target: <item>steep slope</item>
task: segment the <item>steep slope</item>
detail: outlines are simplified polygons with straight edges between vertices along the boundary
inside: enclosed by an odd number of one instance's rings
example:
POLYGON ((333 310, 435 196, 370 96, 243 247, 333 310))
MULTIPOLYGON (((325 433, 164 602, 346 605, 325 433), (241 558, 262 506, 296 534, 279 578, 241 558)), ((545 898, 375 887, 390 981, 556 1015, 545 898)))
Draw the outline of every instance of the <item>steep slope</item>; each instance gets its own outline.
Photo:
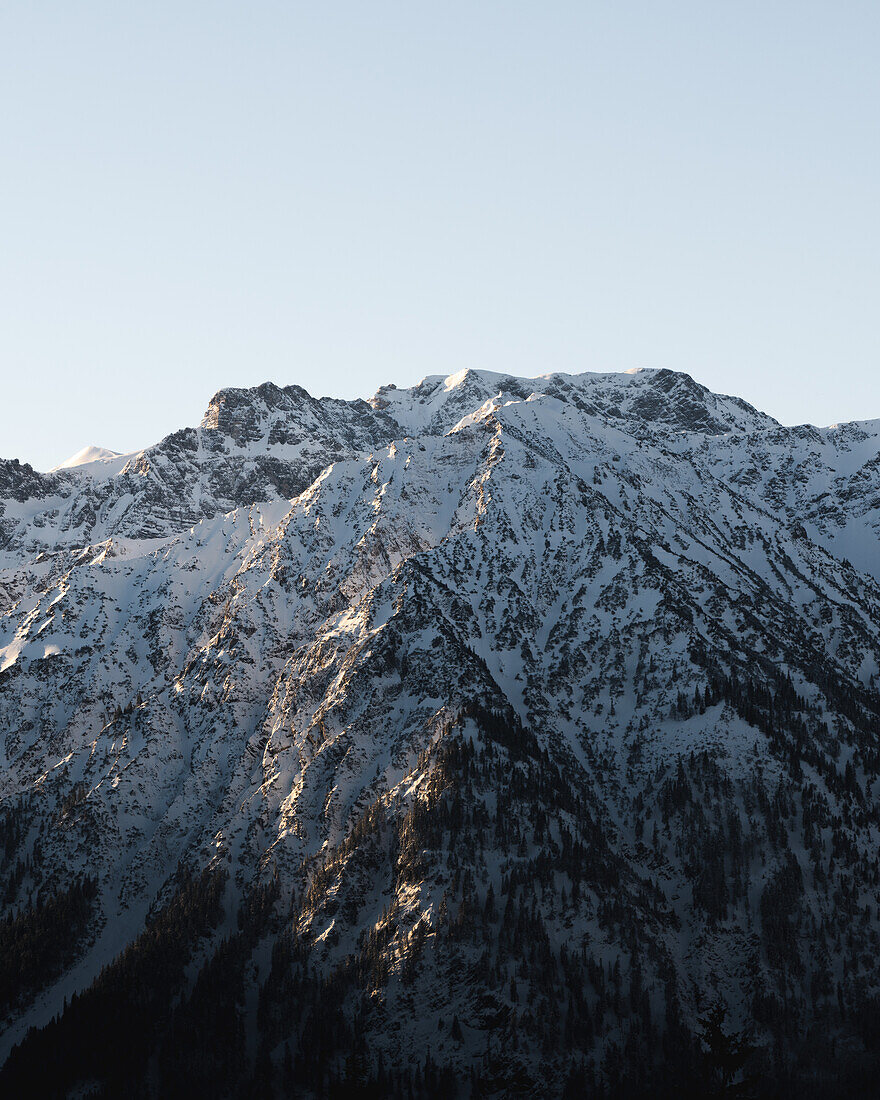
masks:
MULTIPOLYGON (((96 545, 25 555, 1 575, 0 671, 3 890, 10 921, 31 919, 30 897, 58 897, 55 935, 78 946, 46 956, 11 1003, 0 1055, 55 1014, 66 996, 92 989, 59 1024, 31 1036, 7 1063, 6 1083, 43 1073, 54 1088, 96 1078, 144 1096, 206 1087, 204 1052, 218 1047, 211 998, 229 997, 229 1060, 212 1094, 319 1094, 332 1081, 449 1095, 454 1088, 555 1095, 601 1082, 620 1093, 704 1091, 715 1066, 698 1052, 699 1021, 717 1000, 734 1028, 753 1027, 754 1065, 777 1093, 830 1094, 846 1071, 853 1096, 869 1081, 878 1054, 878 927, 880 590, 872 576, 834 554, 834 540, 797 513, 820 489, 812 450, 800 460, 799 433, 668 372, 523 380, 470 372, 405 391, 385 390, 356 416, 285 391, 220 391, 195 438, 211 437, 212 472, 254 450, 307 459, 337 412, 341 436, 326 443, 340 458, 291 499, 249 505, 147 541, 114 535, 96 545), (174 1024, 150 1024, 119 1066, 86 1037, 106 1023, 114 987, 149 950, 156 920, 181 953, 154 992, 159 1019, 175 1004, 174 1024), (753 454, 761 477, 750 477, 734 455, 753 454), (99 971, 128 944, 135 946, 95 985, 99 971), (798 456, 772 475, 777 447, 798 456), (398 438, 375 446, 368 435, 392 427, 398 438), (202 897, 201 925, 183 921, 202 897)), ((869 482, 870 429, 809 436, 841 479, 869 482)), ((870 529, 878 511, 840 490, 834 507, 870 529)), ((178 522, 163 502, 138 533, 178 522)), ((15 469, 24 503, 44 482, 15 469)))
POLYGON ((291 498, 303 490, 327 464, 386 445, 402 434, 442 434, 487 401, 501 402, 546 392, 602 417, 692 431, 717 432, 776 423, 735 398, 718 398, 686 376, 668 371, 642 372, 632 375, 553 375, 526 381, 487 372, 465 371, 448 379, 430 378, 410 390, 382 389, 371 402, 314 399, 298 386, 280 388, 270 383, 249 390, 225 389, 213 396, 199 428, 183 429, 141 453, 67 463, 46 475, 13 461, 0 464, 0 565, 14 565, 23 555, 97 542, 113 536, 148 538, 174 534, 203 519, 257 502, 291 498))
POLYGON ((23 557, 64 547, 77 547, 119 536, 144 539, 172 535, 200 521, 255 502, 291 498, 303 490, 329 462, 366 450, 394 435, 396 425, 361 401, 315 400, 298 386, 280 388, 269 383, 252 390, 223 389, 212 399, 200 426, 175 432, 154 447, 114 462, 95 462, 42 475, 25 466, 7 462, 0 470, 0 564, 12 565, 23 557))
POLYGON ((486 371, 466 369, 450 376, 429 376, 413 389, 400 390, 393 386, 382 387, 371 401, 373 407, 389 413, 408 434, 442 434, 488 401, 498 404, 544 395, 575 405, 578 410, 609 422, 619 422, 629 427, 644 425, 675 431, 701 432, 714 435, 735 430, 753 430, 777 425, 775 421, 738 398, 716 395, 684 374, 667 370, 638 370, 620 374, 587 373, 580 375, 549 374, 528 380, 486 371))
POLYGON ((811 538, 880 580, 880 555, 877 551, 880 525, 880 420, 843 424, 821 429, 806 426, 775 429, 745 437, 707 438, 693 458, 706 465, 712 474, 763 504, 769 510, 787 517, 792 524, 800 524, 811 538))

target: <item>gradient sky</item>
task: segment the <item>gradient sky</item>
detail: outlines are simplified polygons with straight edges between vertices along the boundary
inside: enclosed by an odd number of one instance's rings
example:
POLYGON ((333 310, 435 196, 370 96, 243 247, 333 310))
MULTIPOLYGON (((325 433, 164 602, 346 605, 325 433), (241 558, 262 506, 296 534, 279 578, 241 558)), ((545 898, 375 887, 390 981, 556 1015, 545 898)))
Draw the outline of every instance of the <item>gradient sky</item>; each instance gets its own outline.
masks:
POLYGON ((7 0, 0 11, 0 187, 0 453, 47 469, 88 443, 131 451, 199 419, 211 394, 222 386, 296 382, 317 395, 368 396, 382 383, 413 384, 423 376, 471 366, 520 373, 664 367, 685 370, 714 389, 741 395, 787 423, 880 417, 880 3, 722 0, 665 3, 484 0, 334 2, 52 2, 7 0))

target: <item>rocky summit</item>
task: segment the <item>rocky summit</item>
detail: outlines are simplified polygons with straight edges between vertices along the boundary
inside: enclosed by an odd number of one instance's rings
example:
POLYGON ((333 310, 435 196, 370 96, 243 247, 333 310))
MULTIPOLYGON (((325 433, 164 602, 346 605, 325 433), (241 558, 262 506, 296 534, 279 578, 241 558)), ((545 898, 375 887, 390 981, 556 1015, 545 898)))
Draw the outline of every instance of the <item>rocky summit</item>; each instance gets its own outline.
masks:
POLYGON ((48 474, 13 459, 0 462, 0 1086, 5 1096, 204 1097, 774 1096, 875 1096, 880 1050, 880 421, 786 428, 738 398, 713 394, 682 373, 649 371, 527 378, 471 370, 379 391, 371 401, 316 400, 297 386, 220 390, 202 421, 135 455, 92 448, 48 474))

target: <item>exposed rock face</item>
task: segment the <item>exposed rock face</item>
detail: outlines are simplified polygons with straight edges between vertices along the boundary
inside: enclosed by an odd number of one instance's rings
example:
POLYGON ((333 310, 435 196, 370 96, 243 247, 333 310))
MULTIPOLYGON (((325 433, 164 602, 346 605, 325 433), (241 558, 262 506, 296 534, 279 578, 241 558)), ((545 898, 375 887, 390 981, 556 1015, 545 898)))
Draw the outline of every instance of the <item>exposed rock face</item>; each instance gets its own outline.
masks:
MULTIPOLYGON (((670 371, 523 379, 472 371, 379 392, 371 403, 316 400, 297 387, 219 391, 199 427, 177 432, 107 476, 2 464, 6 568, 0 574, 0 696, 3 895, 9 912, 92 875, 94 895, 65 902, 69 945, 11 1002, 2 1055, 140 935, 151 908, 186 948, 178 970, 162 971, 168 997, 180 999, 178 1023, 146 1030, 129 1070, 147 1091, 196 1071, 175 1062, 180 1022, 195 1050, 205 1032, 204 988, 230 989, 232 1067, 211 1094, 319 1093, 331 1076, 346 1087, 419 1068, 419 1088, 444 1092, 455 1084, 554 1095, 594 1083, 675 1093, 715 1072, 693 1038, 714 1000, 726 1005, 729 1028, 754 1027, 754 1063, 768 1081, 800 1073, 803 1094, 847 1063, 854 1091, 876 1065, 880 757, 879 431, 877 423, 793 429, 670 371), (179 863, 228 879, 222 895, 172 873, 179 863), (207 939, 174 913, 197 911, 202 897, 207 939)), ((37 1071, 42 1042, 75 1051, 65 1088, 113 1072, 88 1060, 87 1024, 118 969, 52 1032, 32 1037, 8 1064, 7 1081, 37 1071)))
POLYGON ((178 430, 155 446, 132 456, 118 469, 97 464, 39 476, 29 467, 7 462, 0 474, 0 494, 24 507, 6 507, 0 514, 0 537, 6 565, 29 553, 87 544, 118 535, 139 539, 167 537, 211 517, 263 500, 290 499, 308 486, 326 465, 386 442, 395 435, 398 426, 362 401, 315 400, 299 387, 280 388, 267 383, 253 390, 223 389, 211 400, 200 427, 178 430))
POLYGON ((0 459, 0 493, 3 498, 21 503, 30 500, 41 500, 50 495, 60 484, 64 484, 64 478, 37 472, 28 464, 15 459, 10 460, 0 459))

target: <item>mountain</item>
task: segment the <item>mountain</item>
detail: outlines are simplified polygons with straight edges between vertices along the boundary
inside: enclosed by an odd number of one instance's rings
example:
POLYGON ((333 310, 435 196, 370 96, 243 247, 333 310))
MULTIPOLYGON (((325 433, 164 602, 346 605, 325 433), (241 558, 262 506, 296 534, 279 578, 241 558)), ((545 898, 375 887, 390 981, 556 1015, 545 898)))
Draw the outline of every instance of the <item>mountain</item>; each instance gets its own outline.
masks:
POLYGON ((220 391, 201 422, 99 474, 89 464, 43 474, 13 460, 0 465, 2 568, 0 572, 0 880, 5 916, 0 929, 0 1084, 52 1096, 90 1088, 105 1096, 438 1095, 707 1095, 726 1086, 770 1096, 871 1095, 880 1051, 880 878, 880 554, 880 423, 791 428, 670 370, 525 379, 466 370, 407 389, 384 386, 370 402, 316 400, 297 387, 220 391))
POLYGON ((315 400, 299 387, 280 388, 268 383, 250 391, 228 389, 218 392, 210 403, 199 427, 177 431, 149 449, 108 463, 87 463, 42 474, 16 462, 0 462, 0 565, 11 565, 24 556, 66 547, 80 547, 118 535, 141 539, 170 536, 203 520, 261 500, 288 499, 303 491, 327 464, 363 451, 393 435, 397 425, 362 401, 315 400))
POLYGON ((92 445, 87 445, 56 467, 51 472, 58 470, 77 468, 94 465, 98 469, 107 469, 108 464, 119 459, 124 459, 128 457, 108 449, 92 445))

